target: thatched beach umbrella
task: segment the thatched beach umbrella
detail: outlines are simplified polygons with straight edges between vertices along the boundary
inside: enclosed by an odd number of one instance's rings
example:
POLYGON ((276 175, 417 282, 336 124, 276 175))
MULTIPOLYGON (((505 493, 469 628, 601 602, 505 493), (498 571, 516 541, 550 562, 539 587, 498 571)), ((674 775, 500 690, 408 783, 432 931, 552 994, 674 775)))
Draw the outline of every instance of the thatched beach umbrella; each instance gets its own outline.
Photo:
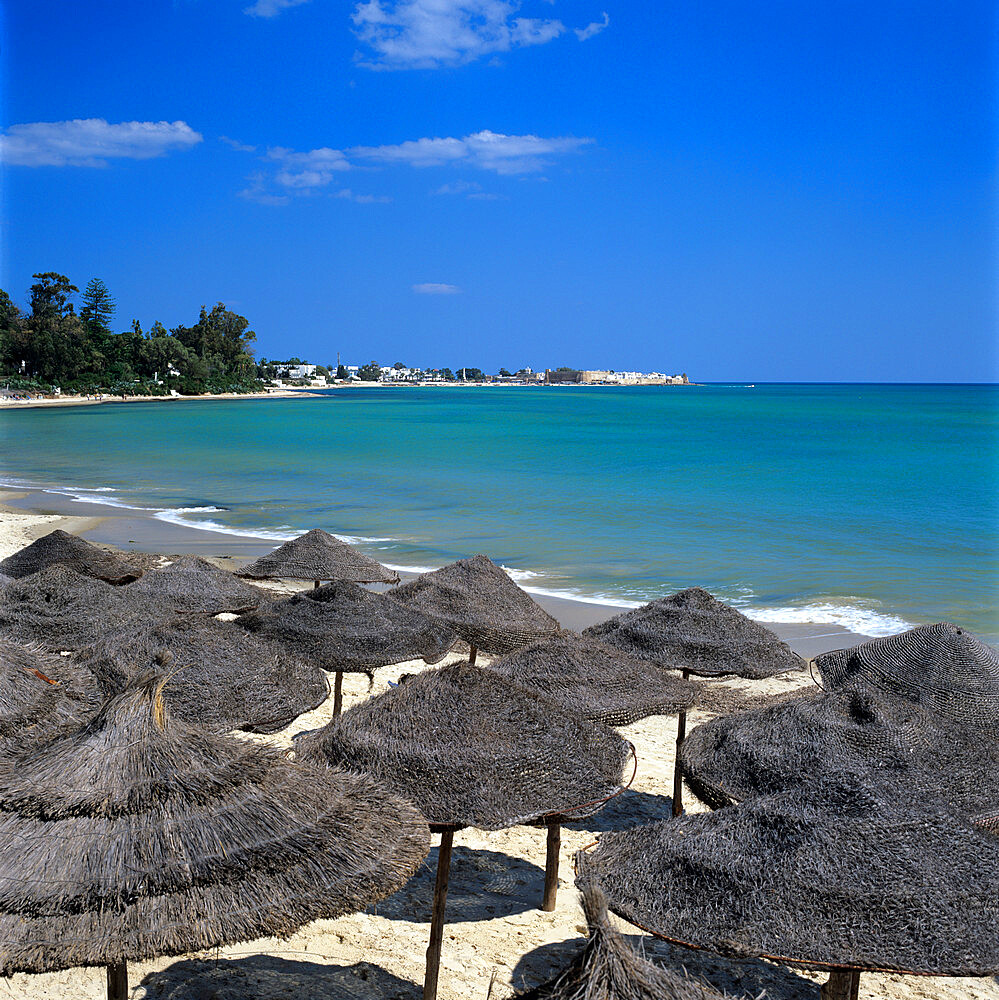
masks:
POLYGON ((818 781, 795 791, 755 797, 736 806, 603 835, 593 853, 578 856, 578 884, 602 888, 611 910, 646 931, 676 943, 744 958, 756 957, 836 971, 823 996, 854 995, 860 970, 951 976, 996 975, 999 964, 999 838, 974 826, 937 799, 906 799, 862 773, 818 781))
POLYGON ((0 562, 0 573, 13 578, 21 578, 57 564, 66 566, 80 574, 103 580, 116 585, 126 584, 141 577, 143 570, 140 566, 127 560, 124 555, 118 555, 104 550, 60 529, 50 532, 0 562))
POLYGON ((107 966, 109 999, 122 1000, 128 995, 126 962, 198 951, 266 936, 287 936, 308 921, 351 913, 401 888, 428 853, 427 827, 415 808, 363 776, 314 771, 291 763, 279 751, 216 735, 173 719, 162 698, 163 679, 152 675, 111 699, 90 724, 28 748, 24 754, 0 765, 0 974, 39 973, 81 966, 107 966))
POLYGON ((613 726, 627 725, 653 715, 670 715, 693 706, 696 687, 675 674, 594 639, 564 631, 558 635, 529 645, 492 662, 487 669, 502 675, 521 687, 536 691, 568 710, 577 712, 591 721, 613 726))
POLYGON ((161 608, 169 608, 178 613, 200 613, 212 615, 223 613, 240 614, 251 610, 268 601, 269 597, 261 590, 247 584, 230 572, 216 567, 202 558, 190 555, 181 557, 165 567, 149 571, 128 587, 132 593, 147 598, 161 608))
POLYGON ((447 625, 471 646, 470 662, 474 662, 477 648, 492 654, 506 653, 561 631, 558 622, 542 608, 499 567, 483 554, 472 558, 460 560, 434 571, 423 574, 392 591, 391 598, 402 602, 447 625))
POLYGON ((587 926, 587 941, 570 966, 554 979, 518 996, 513 1000, 731 1000, 726 995, 707 985, 691 979, 687 976, 654 964, 628 943, 610 922, 603 892, 590 886, 582 892, 582 904, 587 926))
POLYGON ((168 675, 163 697, 175 717, 186 722, 198 723, 214 731, 243 730, 270 733, 284 728, 300 715, 319 707, 330 694, 326 674, 276 646, 247 633, 233 623, 197 616, 174 616, 108 634, 92 646, 81 651, 77 658, 96 678, 107 697, 123 690, 134 678, 154 669, 168 675))
POLYGON ((236 622, 251 633, 282 647, 307 663, 335 673, 333 715, 339 715, 342 705, 342 673, 367 673, 376 668, 419 658, 434 664, 444 657, 457 639, 451 630, 414 609, 348 582, 338 581, 315 590, 270 603, 254 613, 241 616, 236 622))
MULTIPOLYGON (((665 668, 682 670, 684 678, 691 674, 707 677, 733 675, 751 679, 762 679, 805 667, 804 661, 773 633, 699 587, 692 587, 652 602, 585 629, 582 635, 595 638, 665 668)), ((679 713, 673 788, 673 813, 678 816, 682 810, 682 779, 679 761, 686 733, 686 711, 679 713)))
POLYGON ((316 528, 283 544, 271 552, 239 570, 237 575, 253 579, 286 579, 313 580, 318 588, 322 580, 343 580, 356 583, 399 583, 398 575, 326 531, 316 528))
POLYGON ((875 770, 909 796, 946 794, 956 809, 970 815, 999 801, 999 743, 995 735, 999 720, 999 654, 966 631, 943 622, 820 656, 815 661, 829 690, 811 691, 769 707, 699 725, 685 742, 680 760, 688 783, 700 798, 716 808, 758 794, 791 789, 821 774, 833 774, 851 768, 875 770))
POLYGON ((419 673, 391 690, 347 711, 322 729, 301 739, 296 750, 301 761, 369 772, 393 790, 414 802, 441 836, 424 994, 426 1000, 436 996, 453 832, 468 825, 491 831, 525 823, 550 822, 546 869, 546 897, 552 897, 557 884, 558 822, 567 815, 592 813, 620 790, 631 746, 612 732, 510 683, 494 673, 465 663, 419 673))

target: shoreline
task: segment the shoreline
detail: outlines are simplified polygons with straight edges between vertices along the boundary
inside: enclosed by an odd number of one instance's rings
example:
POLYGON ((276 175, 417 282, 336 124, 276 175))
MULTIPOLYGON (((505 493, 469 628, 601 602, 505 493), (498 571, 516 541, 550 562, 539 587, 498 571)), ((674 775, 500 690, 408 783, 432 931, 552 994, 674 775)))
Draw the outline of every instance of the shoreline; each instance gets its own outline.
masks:
POLYGON ((155 402, 160 403, 199 400, 254 400, 272 398, 292 398, 298 396, 316 397, 316 393, 310 389, 278 389, 253 393, 222 393, 216 394, 164 396, 148 396, 140 395, 123 397, 107 395, 99 399, 73 396, 55 398, 47 397, 35 399, 15 400, 0 396, 0 410, 12 410, 53 407, 91 406, 96 405, 119 405, 144 402, 155 402))
MULTIPOLYGON (((92 542, 117 549, 166 555, 193 554, 204 557, 224 568, 234 570, 278 546, 277 540, 251 537, 232 532, 199 529, 156 518, 153 513, 141 509, 113 507, 26 488, 0 487, 0 559, 58 527, 92 542)), ((766 621, 762 624, 788 643, 805 660, 829 650, 848 647, 867 640, 871 636, 828 622, 809 623, 766 621)), ((535 593, 530 595, 566 628, 578 631, 626 611, 620 605, 535 593)), ((404 582, 417 576, 418 572, 399 570, 404 582)))

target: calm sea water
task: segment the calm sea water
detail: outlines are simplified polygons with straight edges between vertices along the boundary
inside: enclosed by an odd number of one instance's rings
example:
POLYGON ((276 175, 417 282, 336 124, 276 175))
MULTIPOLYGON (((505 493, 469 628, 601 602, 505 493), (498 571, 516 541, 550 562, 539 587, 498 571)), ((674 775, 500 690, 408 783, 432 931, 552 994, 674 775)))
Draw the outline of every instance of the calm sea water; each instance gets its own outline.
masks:
POLYGON ((540 591, 622 604, 637 603, 696 583, 762 619, 835 622, 878 635, 921 622, 951 619, 994 641, 999 637, 999 388, 976 386, 759 385, 755 387, 341 390, 313 399, 160 403, 0 412, 0 479, 62 490, 92 500, 150 508, 162 519, 280 539, 317 525, 358 543, 383 563, 420 570, 482 551, 509 568, 522 584, 540 591))

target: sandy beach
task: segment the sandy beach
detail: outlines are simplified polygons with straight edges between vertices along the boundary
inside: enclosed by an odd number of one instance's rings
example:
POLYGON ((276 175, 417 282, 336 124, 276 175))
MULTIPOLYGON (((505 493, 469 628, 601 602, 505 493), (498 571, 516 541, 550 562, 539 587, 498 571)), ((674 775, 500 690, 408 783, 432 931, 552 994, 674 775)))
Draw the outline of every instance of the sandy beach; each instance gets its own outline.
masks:
POLYGON ((121 396, 106 394, 99 397, 74 395, 58 396, 37 396, 29 398, 17 398, 0 394, 0 408, 20 409, 25 408, 84 406, 103 405, 118 405, 128 403, 153 402, 169 402, 199 400, 242 400, 276 398, 292 398, 303 395, 308 396, 313 394, 307 389, 271 389, 260 392, 246 393, 219 393, 215 394, 163 396, 137 395, 121 396))
MULTIPOLYGON (((620 730, 634 745, 639 765, 632 786, 594 817, 563 828, 559 901, 553 914, 539 911, 545 852, 544 831, 524 826, 494 833, 466 829, 456 834, 439 995, 445 1000, 478 998, 505 997, 546 980, 569 959, 581 942, 582 917, 572 877, 572 856, 604 832, 666 817, 670 812, 676 729, 674 718, 650 718, 620 730)), ((421 989, 437 846, 420 871, 404 889, 367 912, 308 925, 286 941, 265 939, 201 954, 137 964, 131 968, 132 997, 180 1000, 308 1000, 317 995, 385 1000, 418 997, 421 989)), ((189 529, 141 517, 109 515, 107 507, 7 490, 0 494, 0 558, 58 526, 100 543, 118 542, 120 548, 168 553, 195 551, 232 567, 271 547, 267 542, 189 529)), ((755 996, 765 990, 769 1000, 815 1000, 824 975, 763 961, 733 962, 705 953, 696 953, 642 937, 647 952, 723 988, 755 996)), ((999 1000, 999 984, 991 979, 952 979, 864 974, 861 996, 886 1000, 999 1000)), ((5 984, 10 995, 32 1000, 66 1000, 104 996, 104 970, 77 969, 34 977, 17 975, 5 984)), ((773 626, 804 656, 861 641, 863 637, 832 626, 784 625, 773 626)), ((385 690, 402 675, 427 668, 420 660, 376 671, 372 686, 364 675, 345 675, 345 708, 385 690)), ((612 607, 540 598, 564 625, 577 629, 615 613, 612 607)), ((239 736, 290 748, 294 734, 322 726, 331 717, 332 699, 274 736, 239 736)), ((807 671, 762 682, 731 680, 718 683, 759 694, 780 694, 812 685, 807 671)), ((692 727, 711 716, 695 711, 687 724, 692 727)), ((687 809, 703 810, 687 793, 687 809)), ((617 920, 626 934, 636 930, 617 920)))

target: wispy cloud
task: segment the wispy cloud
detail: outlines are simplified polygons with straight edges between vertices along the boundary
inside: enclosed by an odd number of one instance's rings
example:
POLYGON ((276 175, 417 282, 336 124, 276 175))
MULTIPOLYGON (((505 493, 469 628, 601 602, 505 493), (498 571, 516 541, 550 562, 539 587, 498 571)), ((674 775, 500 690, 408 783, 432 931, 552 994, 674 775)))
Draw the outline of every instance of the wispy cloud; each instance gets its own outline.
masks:
POLYGON ((510 51, 515 48, 546 43, 565 33, 566 28, 560 20, 515 16, 521 8, 520 0, 368 0, 357 3, 352 17, 357 37, 371 50, 371 56, 357 55, 360 64, 373 69, 413 69, 465 64, 488 54, 510 51))
POLYGON ((573 29, 579 41, 585 41, 593 37, 603 31, 610 23, 610 19, 607 12, 602 12, 602 21, 596 21, 591 23, 584 28, 580 29, 573 29))
POLYGON ((452 295, 460 293, 461 289, 457 285, 442 283, 431 283, 412 284, 412 289, 416 294, 439 295, 452 295))
POLYGON ((292 189, 312 188, 326 186, 333 181, 334 175, 350 169, 350 164, 342 151, 324 147, 305 152, 298 152, 282 147, 272 147, 267 150, 266 159, 279 166, 273 180, 282 187, 292 189))
POLYGON ((249 153, 256 152, 257 147, 239 142, 239 141, 224 135, 220 135, 219 140, 239 152, 245 152, 249 153))
POLYGON ((243 9, 243 13, 251 16, 263 18, 273 18, 285 10, 309 2, 309 0, 256 0, 249 6, 243 9))
POLYGON ((0 160, 9 165, 32 166, 69 166, 106 167, 111 159, 147 159, 162 156, 170 152, 188 149, 202 141, 202 136, 183 121, 167 122, 125 122, 113 124, 103 119, 75 119, 66 121, 29 123, 12 125, 0 137, 0 160))

